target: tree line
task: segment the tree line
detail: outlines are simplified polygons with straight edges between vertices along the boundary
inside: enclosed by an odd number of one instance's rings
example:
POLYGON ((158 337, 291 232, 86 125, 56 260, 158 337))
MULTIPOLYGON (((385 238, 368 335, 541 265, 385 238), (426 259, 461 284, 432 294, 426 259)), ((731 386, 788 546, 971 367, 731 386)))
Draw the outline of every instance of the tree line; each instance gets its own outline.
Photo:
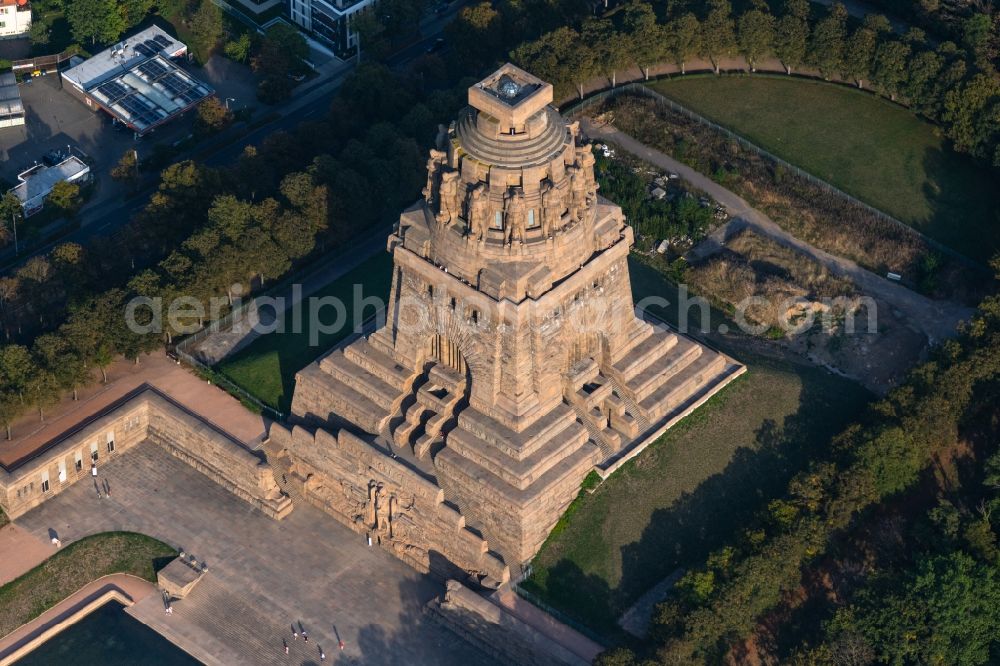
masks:
MULTIPOLYGON (((584 83, 597 76, 607 77, 614 85, 619 71, 636 65, 648 76, 651 67, 663 63, 675 64, 682 73, 694 58, 706 59, 718 74, 727 58, 741 57, 751 73, 767 58, 776 58, 789 74, 806 67, 827 79, 848 81, 910 106, 914 111, 939 124, 956 148, 995 166, 1000 165, 1000 132, 995 119, 1000 115, 1000 81, 996 72, 998 31, 988 11, 976 12, 965 18, 956 40, 934 41, 918 27, 897 35, 884 15, 867 15, 862 21, 851 19, 843 5, 837 2, 824 13, 815 14, 807 0, 784 0, 780 13, 774 15, 765 2, 755 2, 737 16, 728 0, 711 0, 699 8, 683 3, 652 4, 635 0, 606 17, 581 16, 580 12, 568 12, 568 20, 510 50, 510 59, 556 86, 557 97, 570 95, 574 89, 582 96, 584 83)), ((523 24, 522 14, 503 2, 499 6, 486 2, 463 10, 448 32, 461 61, 485 65, 498 58, 506 36, 523 24)))
MULTIPOLYGON (((984 444, 986 458, 996 451, 997 402, 1000 397, 1000 297, 986 297, 959 337, 936 348, 930 361, 915 368, 901 386, 871 407, 868 419, 849 427, 835 439, 830 458, 817 460, 788 484, 787 490, 726 546, 683 574, 668 600, 657 606, 648 642, 638 649, 620 648, 606 652, 597 662, 606 666, 626 666, 641 663, 719 663, 755 630, 772 613, 831 555, 831 547, 886 503, 916 490, 930 466, 938 464, 973 432, 984 444)), ((987 485, 995 490, 978 513, 972 502, 963 514, 935 518, 950 526, 953 547, 944 551, 913 550, 914 542, 927 547, 929 542, 906 532, 900 535, 912 566, 896 567, 895 585, 923 581, 916 589, 890 585, 877 576, 863 580, 860 593, 826 625, 819 644, 807 633, 795 657, 801 663, 986 663, 997 654, 1000 618, 995 609, 974 618, 962 612, 972 606, 970 589, 962 597, 953 594, 962 580, 980 580, 989 599, 997 598, 996 572, 987 574, 985 567, 995 566, 997 529, 988 516, 995 503, 996 463, 973 467, 974 475, 986 470, 987 485), (865 660, 843 662, 835 644, 844 639, 870 656, 865 660), (964 652, 942 653, 949 644, 961 647, 964 652)), ((1000 260, 993 265, 1000 275, 1000 260)))
MULTIPOLYGON (((387 223, 419 195, 425 151, 436 134, 437 119, 452 116, 462 102, 463 86, 420 92, 406 75, 396 75, 382 65, 366 64, 346 80, 325 116, 300 124, 292 133, 278 132, 268 137, 259 148, 248 147, 233 166, 215 169, 186 160, 166 167, 148 205, 114 236, 91 238, 86 247, 68 242, 30 260, 12 274, 0 278, 0 330, 5 341, 0 347, 0 422, 9 429, 17 418, 34 409, 40 416, 65 393, 104 378, 103 373, 118 356, 133 359, 173 339, 179 331, 171 329, 165 317, 163 335, 133 333, 125 324, 125 306, 133 297, 162 298, 165 303, 178 296, 191 296, 208 311, 211 298, 233 299, 232 285, 238 283, 257 290, 374 225, 387 223)), ((183 327, 204 322, 182 317, 177 323, 183 327)), ((140 308, 136 315, 149 318, 149 310, 140 308)))

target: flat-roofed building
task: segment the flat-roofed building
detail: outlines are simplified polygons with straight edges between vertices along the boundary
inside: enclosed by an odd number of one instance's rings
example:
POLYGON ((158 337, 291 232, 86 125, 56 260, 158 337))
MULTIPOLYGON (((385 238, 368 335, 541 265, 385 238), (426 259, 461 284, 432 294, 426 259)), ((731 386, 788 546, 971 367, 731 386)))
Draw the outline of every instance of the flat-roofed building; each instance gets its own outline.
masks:
POLYGON ((71 68, 61 74, 67 90, 94 110, 102 109, 140 135, 144 134, 184 113, 214 93, 211 87, 195 78, 177 65, 173 60, 187 55, 187 47, 156 26, 152 26, 71 68))
POLYGON ((90 176, 90 167, 76 156, 71 155, 66 159, 51 167, 43 165, 37 165, 19 174, 18 178, 19 184, 10 190, 20 200, 25 216, 29 216, 41 210, 47 197, 57 182, 64 181, 75 183, 86 181, 90 176))
POLYGON ((0 0, 0 39, 20 36, 28 33, 32 23, 32 14, 29 0, 0 0))
POLYGON ((289 15, 295 24, 332 45, 338 53, 347 53, 358 47, 358 36, 355 25, 359 13, 375 5, 376 0, 289 0, 289 15))
POLYGON ((25 118, 24 109, 15 75, 10 72, 0 74, 0 128, 21 125, 25 125, 25 118))

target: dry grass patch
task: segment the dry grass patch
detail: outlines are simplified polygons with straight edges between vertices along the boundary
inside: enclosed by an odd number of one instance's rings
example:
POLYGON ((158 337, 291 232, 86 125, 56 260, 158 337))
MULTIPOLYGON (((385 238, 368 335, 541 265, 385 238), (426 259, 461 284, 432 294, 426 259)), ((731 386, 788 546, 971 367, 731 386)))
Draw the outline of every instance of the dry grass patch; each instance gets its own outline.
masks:
POLYGON ((792 324, 810 309, 818 315, 832 309, 829 315, 843 319, 845 309, 852 306, 856 290, 850 281, 836 276, 823 266, 798 252, 746 229, 729 239, 725 250, 690 268, 685 275, 694 291, 712 299, 716 305, 730 313, 749 299, 760 299, 745 311, 748 322, 780 331, 783 324, 792 324), (825 305, 830 300, 834 305, 825 305))

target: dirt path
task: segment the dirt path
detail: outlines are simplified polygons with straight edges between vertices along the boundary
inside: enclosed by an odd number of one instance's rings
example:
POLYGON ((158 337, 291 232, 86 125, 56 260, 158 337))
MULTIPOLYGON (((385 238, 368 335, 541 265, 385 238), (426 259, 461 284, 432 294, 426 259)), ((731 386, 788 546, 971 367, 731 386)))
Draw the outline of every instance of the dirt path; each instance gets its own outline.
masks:
POLYGON ((675 173, 696 188, 705 192, 723 205, 734 219, 700 244, 694 251, 697 257, 707 256, 720 249, 727 233, 741 227, 748 228, 785 246, 808 256, 837 275, 851 280, 862 292, 885 302, 900 312, 906 323, 922 331, 931 344, 954 335, 956 323, 972 315, 972 309, 951 301, 932 300, 873 273, 844 258, 830 254, 788 233, 766 215, 750 206, 744 199, 704 175, 664 153, 649 147, 610 125, 598 125, 590 118, 581 118, 581 127, 589 137, 608 141, 658 167, 675 173))

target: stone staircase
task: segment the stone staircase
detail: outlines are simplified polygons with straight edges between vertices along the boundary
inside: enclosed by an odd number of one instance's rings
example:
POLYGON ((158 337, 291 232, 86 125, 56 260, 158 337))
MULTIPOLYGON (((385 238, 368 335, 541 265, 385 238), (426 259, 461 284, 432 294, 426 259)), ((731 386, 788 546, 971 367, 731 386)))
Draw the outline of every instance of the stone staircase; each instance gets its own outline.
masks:
POLYGON ((128 610, 131 614, 204 663, 226 665, 238 663, 253 666, 269 666, 290 659, 289 663, 307 663, 310 659, 318 662, 317 643, 314 639, 307 644, 290 640, 290 629, 274 619, 288 617, 285 612, 260 595, 251 596, 232 591, 209 572, 194 591, 186 599, 173 602, 174 611, 173 615, 165 615, 160 595, 152 595, 128 610), (283 652, 282 639, 289 640, 290 654, 286 657, 283 652))
POLYGON ((388 422, 387 437, 397 448, 412 450, 418 458, 428 458, 444 444, 444 438, 457 422, 457 413, 467 401, 468 385, 465 377, 452 369, 440 364, 434 364, 411 383, 411 390, 399 402, 388 422))

